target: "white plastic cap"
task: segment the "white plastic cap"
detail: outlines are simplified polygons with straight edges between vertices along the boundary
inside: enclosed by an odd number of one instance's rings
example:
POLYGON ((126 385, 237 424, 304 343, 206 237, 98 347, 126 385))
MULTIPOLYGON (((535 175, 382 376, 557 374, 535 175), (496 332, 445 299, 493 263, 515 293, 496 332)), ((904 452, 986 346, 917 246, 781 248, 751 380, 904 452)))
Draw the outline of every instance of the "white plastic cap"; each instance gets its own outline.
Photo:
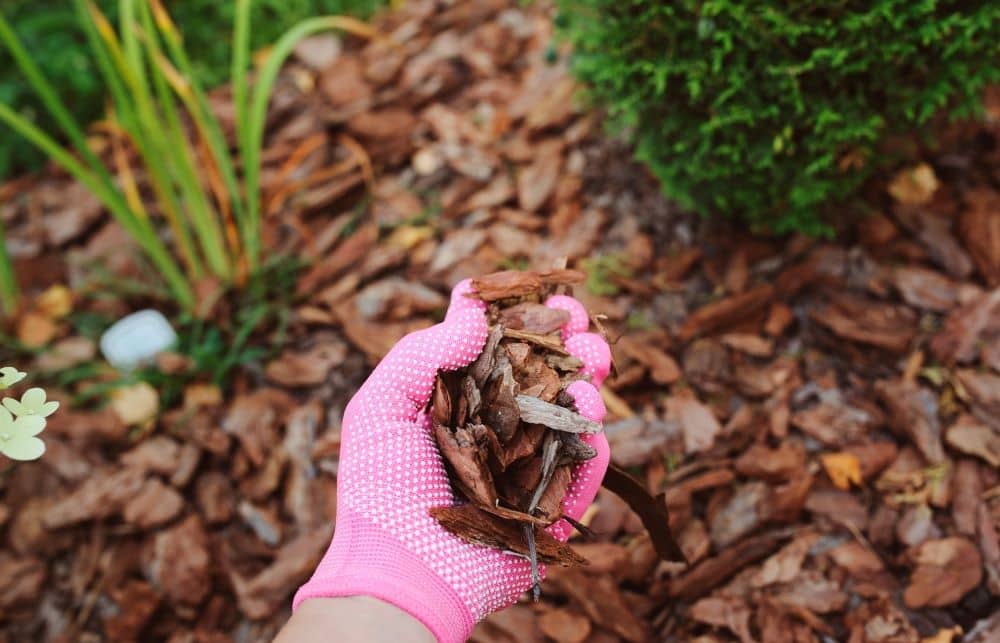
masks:
POLYGON ((173 345, 177 339, 177 335, 166 318, 157 310, 147 309, 130 314, 111 326, 100 338, 100 350, 107 361, 116 368, 122 370, 132 370, 137 366, 150 361, 159 353, 173 345))

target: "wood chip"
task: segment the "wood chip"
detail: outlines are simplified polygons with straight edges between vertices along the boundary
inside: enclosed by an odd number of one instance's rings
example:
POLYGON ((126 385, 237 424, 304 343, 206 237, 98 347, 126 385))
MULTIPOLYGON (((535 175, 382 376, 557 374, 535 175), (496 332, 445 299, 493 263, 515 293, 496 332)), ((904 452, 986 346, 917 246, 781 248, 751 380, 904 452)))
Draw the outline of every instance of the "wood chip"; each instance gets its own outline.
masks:
POLYGON ((633 511, 638 514, 648 532, 659 557, 665 561, 677 561, 682 562, 686 560, 683 552, 677 544, 670 530, 670 523, 664 494, 660 494, 654 497, 636 480, 626 472, 611 463, 602 484, 623 499, 633 511))
MULTIPOLYGON (((517 553, 527 557, 528 551, 519 523, 497 518, 470 504, 453 507, 432 508, 429 514, 450 531, 469 543, 517 553)), ((571 547, 554 539, 546 531, 536 530, 535 534, 538 559, 543 563, 565 566, 587 565, 586 560, 574 552, 571 547)))
POLYGON ((518 395, 516 399, 522 421, 535 424, 540 424, 558 431, 577 434, 585 433, 591 434, 601 431, 601 425, 561 406, 546 402, 538 398, 525 395, 518 395))

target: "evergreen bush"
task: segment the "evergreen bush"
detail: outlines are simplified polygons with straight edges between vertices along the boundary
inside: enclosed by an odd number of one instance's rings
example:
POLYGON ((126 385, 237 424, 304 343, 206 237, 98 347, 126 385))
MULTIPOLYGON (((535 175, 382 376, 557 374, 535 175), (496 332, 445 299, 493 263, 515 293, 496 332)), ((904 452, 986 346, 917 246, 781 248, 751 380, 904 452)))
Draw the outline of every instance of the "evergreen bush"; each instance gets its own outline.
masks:
POLYGON ((774 232, 799 231, 815 234, 830 230, 823 216, 831 205, 850 195, 874 171, 891 161, 883 143, 894 134, 927 134, 934 115, 967 116, 977 111, 983 86, 1000 79, 1000 4, 989 0, 674 0, 559 0, 559 27, 574 47, 573 68, 595 101, 606 106, 612 123, 634 141, 637 155, 658 176, 668 196, 705 214, 733 215, 774 232))

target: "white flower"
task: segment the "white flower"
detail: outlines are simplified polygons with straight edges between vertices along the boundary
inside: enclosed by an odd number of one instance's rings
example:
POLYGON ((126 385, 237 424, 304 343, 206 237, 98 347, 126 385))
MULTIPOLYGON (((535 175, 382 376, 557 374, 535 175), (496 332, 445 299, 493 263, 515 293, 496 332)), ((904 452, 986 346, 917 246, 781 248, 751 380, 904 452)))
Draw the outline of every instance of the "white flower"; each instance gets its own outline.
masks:
POLYGON ((59 403, 55 401, 46 401, 46 393, 42 388, 35 387, 27 390, 22 396, 20 401, 7 397, 3 399, 3 406, 12 413, 17 416, 37 416, 43 418, 52 414, 58 408, 59 403))
POLYGON ((45 445, 43 441, 36 437, 45 427, 46 423, 45 419, 38 415, 26 415, 15 419, 7 409, 0 407, 0 453, 14 460, 33 460, 39 458, 45 451, 45 445))
POLYGON ((15 367, 7 366, 0 368, 0 389, 9 387, 24 379, 27 373, 18 371, 15 367))

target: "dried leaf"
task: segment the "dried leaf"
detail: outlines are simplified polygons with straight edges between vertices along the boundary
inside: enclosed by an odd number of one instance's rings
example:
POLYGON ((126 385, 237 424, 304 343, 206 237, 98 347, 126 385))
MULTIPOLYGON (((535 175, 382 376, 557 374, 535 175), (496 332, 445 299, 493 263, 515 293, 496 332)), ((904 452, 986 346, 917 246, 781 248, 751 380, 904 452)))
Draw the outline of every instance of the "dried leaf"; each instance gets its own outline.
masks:
POLYGON ((921 164, 900 170, 894 177, 888 187, 889 194, 898 202, 909 205, 920 205, 928 202, 940 185, 932 167, 926 163, 921 164))
POLYGON ((667 417, 679 423, 684 436, 685 453, 693 453, 707 451, 714 445, 716 437, 721 432, 721 426, 710 409, 699 401, 689 392, 682 392, 669 397, 666 402, 667 417))
POLYGON ((969 415, 963 415, 956 420, 946 432, 946 442, 952 447, 966 454, 981 458, 995 468, 1000 468, 1000 434, 984 424, 978 422, 969 415))
POLYGON ((694 620, 717 627, 724 627, 735 633, 742 643, 751 643, 755 641, 751 634, 749 625, 751 610, 744 602, 738 599, 709 597, 700 600, 690 607, 689 616, 694 620))
POLYGON ((939 540, 926 541, 910 552, 909 556, 916 566, 911 576, 910 581, 903 594, 904 603, 911 609, 921 608, 925 606, 940 607, 954 604, 981 582, 982 576, 982 560, 978 549, 968 540, 958 537, 952 537, 939 540))
POLYGON ((538 620, 538 624, 543 633, 557 643, 584 643, 591 631, 591 624, 589 619, 574 611, 567 609, 555 609, 543 613, 538 620))
POLYGON ((53 340, 58 331, 58 325, 48 316, 33 312, 26 312, 18 322, 16 334, 19 341, 26 347, 30 349, 43 347, 53 340))
POLYGON ((210 575, 212 558, 208 550, 208 538, 197 516, 190 516, 174 527, 157 532, 152 542, 149 559, 145 567, 147 578, 173 603, 189 605, 198 605, 211 591, 211 579, 210 575))
POLYGON ((54 320, 62 318, 69 314, 73 309, 73 292, 66 286, 62 284, 54 284, 41 293, 35 300, 35 307, 38 312, 54 320))
POLYGON ((331 369, 341 364, 346 356, 348 348, 344 342, 334 339, 329 339, 318 343, 309 350, 302 352, 285 351, 282 356, 268 364, 265 371, 268 378, 276 383, 291 387, 314 386, 324 383, 331 369))
POLYGON ((855 454, 847 452, 827 453, 820 456, 822 464, 835 487, 844 490, 849 490, 852 483, 856 485, 861 485, 862 479, 860 461, 855 454))
POLYGON ((138 382, 134 384, 116 389, 111 396, 110 406, 125 425, 142 424, 153 418, 159 410, 159 392, 147 382, 138 382))

